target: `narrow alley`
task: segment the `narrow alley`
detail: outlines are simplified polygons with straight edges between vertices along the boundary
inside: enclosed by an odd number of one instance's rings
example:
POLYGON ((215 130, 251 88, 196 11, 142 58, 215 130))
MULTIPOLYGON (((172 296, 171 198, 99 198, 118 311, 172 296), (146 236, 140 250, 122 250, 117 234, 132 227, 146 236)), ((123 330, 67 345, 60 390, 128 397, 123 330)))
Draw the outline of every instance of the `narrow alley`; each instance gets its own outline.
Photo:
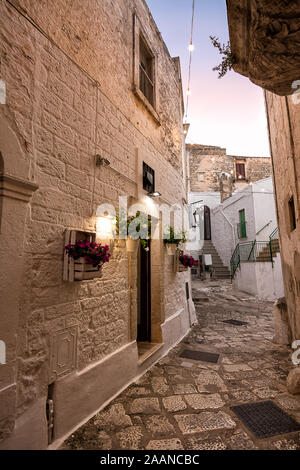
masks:
POLYGON ((271 401, 296 420, 300 421, 300 396, 292 396, 287 393, 286 378, 291 368, 291 349, 285 346, 278 346, 273 343, 273 303, 259 300, 233 288, 230 281, 193 281, 193 297, 196 307, 198 324, 192 328, 188 336, 141 378, 124 391, 105 408, 80 428, 65 441, 60 449, 128 449, 165 450, 169 449, 202 450, 246 450, 257 449, 300 450, 300 431, 292 432, 258 439, 237 417, 231 407, 248 403, 271 401), (192 355, 186 351, 210 353, 199 360, 181 357, 192 355), (229 320, 234 320, 230 325, 229 320))

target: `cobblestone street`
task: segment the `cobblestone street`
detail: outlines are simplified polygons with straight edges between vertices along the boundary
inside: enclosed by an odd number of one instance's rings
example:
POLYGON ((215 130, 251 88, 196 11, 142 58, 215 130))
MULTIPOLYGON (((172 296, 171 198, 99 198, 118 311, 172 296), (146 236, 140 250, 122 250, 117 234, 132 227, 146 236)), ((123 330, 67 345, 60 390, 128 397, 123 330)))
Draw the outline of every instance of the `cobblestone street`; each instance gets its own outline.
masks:
POLYGON ((184 340, 140 379, 129 387, 106 407, 67 439, 61 449, 184 449, 188 450, 247 449, 300 449, 300 432, 263 439, 256 439, 229 408, 233 405, 271 400, 300 422, 300 396, 288 395, 285 383, 287 375, 292 367, 290 348, 273 344, 272 303, 259 301, 253 297, 233 289, 229 281, 203 283, 197 280, 193 285, 193 296, 197 311, 198 323, 184 340), (217 364, 182 358, 180 354, 186 349, 221 354, 217 364), (223 322, 231 319, 248 323, 240 326, 223 322))

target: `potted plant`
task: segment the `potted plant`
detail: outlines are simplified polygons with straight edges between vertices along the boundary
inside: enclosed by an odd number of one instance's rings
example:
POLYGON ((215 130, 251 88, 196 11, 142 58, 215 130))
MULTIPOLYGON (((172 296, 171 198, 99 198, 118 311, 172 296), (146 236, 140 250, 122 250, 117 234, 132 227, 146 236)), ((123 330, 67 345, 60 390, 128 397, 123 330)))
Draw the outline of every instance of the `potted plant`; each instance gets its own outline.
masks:
POLYGON ((177 250, 176 252, 175 261, 174 268, 175 266, 175 272, 180 272, 187 271, 189 267, 195 266, 196 262, 192 256, 185 254, 181 251, 177 250))
POLYGON ((109 246, 98 243, 80 240, 75 242, 75 244, 69 244, 65 246, 65 250, 70 259, 74 260, 74 280, 81 280, 92 279, 101 276, 101 267, 110 260, 111 255, 109 252, 109 246))
POLYGON ((147 229, 147 238, 140 238, 141 244, 143 248, 147 251, 149 250, 149 241, 151 237, 151 223, 148 219, 147 215, 137 212, 135 216, 126 216, 124 209, 120 216, 116 216, 116 227, 115 234, 118 239, 118 243, 121 248, 123 240, 125 244, 125 237, 126 239, 126 247, 127 251, 131 253, 135 252, 138 246, 139 238, 132 238, 130 232, 130 225, 136 218, 140 219, 139 223, 136 226, 134 235, 138 234, 143 229, 147 229), (120 223, 122 223, 121 231, 122 235, 122 238, 120 238, 120 223))
POLYGON ((196 263, 195 259, 191 256, 186 254, 182 254, 179 256, 179 260, 182 265, 186 268, 191 267, 193 267, 196 263))
POLYGON ((175 233, 174 228, 175 227, 169 226, 168 228, 168 232, 164 234, 164 243, 166 247, 168 256, 169 255, 174 255, 180 244, 186 242, 186 236, 185 232, 181 232, 175 233))

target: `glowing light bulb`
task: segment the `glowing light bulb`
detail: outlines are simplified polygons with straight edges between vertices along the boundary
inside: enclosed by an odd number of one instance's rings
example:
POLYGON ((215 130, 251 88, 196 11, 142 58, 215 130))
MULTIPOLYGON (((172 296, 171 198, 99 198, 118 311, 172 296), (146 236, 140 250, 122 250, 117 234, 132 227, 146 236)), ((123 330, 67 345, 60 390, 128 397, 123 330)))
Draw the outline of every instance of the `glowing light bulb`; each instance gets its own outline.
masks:
POLYGON ((188 96, 191 95, 191 91, 189 88, 186 92, 186 93, 188 96))
POLYGON ((191 42, 188 47, 189 51, 192 52, 194 51, 195 47, 192 42, 191 42))

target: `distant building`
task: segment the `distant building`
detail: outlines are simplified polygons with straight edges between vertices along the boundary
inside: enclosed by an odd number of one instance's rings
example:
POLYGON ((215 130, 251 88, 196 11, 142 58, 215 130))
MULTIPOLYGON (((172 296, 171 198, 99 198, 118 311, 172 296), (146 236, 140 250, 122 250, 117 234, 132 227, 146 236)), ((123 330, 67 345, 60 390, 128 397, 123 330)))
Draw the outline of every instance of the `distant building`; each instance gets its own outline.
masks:
MULTIPOLYGON (((238 191, 261 179, 270 177, 272 172, 271 159, 268 157, 255 157, 235 156, 227 155, 226 148, 196 144, 186 144, 186 150, 187 172, 187 181, 190 225, 195 227, 196 221, 197 211, 200 211, 198 216, 203 217, 203 222, 200 237, 204 242, 204 247, 199 243, 199 249, 193 251, 193 255, 197 257, 204 250, 215 251, 211 241, 213 237, 213 228, 211 222, 211 210, 223 202, 233 194, 238 191)), ((223 265, 216 251, 213 257, 215 271, 219 277, 231 277, 227 267, 223 265)))
POLYGON ((252 184, 237 192, 211 211, 212 241, 224 265, 230 268, 234 284, 241 290, 247 292, 265 300, 276 300, 284 295, 278 236, 277 220, 272 178, 270 177, 252 184))

